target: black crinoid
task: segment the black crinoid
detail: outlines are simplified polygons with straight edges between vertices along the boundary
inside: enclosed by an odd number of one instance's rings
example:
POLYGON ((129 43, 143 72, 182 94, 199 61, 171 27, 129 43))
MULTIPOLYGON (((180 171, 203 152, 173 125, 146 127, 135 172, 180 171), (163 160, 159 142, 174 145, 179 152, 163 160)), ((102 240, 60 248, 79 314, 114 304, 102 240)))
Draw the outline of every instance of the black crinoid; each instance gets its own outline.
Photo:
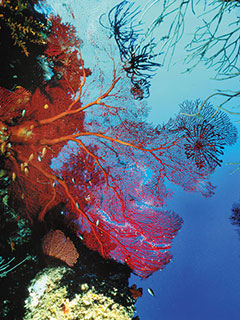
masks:
POLYGON ((124 57, 127 52, 130 41, 134 41, 138 38, 140 30, 136 29, 138 24, 135 22, 135 18, 140 12, 139 7, 133 10, 134 3, 129 3, 129 1, 124 0, 119 4, 113 7, 109 12, 107 16, 108 20, 108 26, 104 25, 102 21, 105 15, 105 13, 100 16, 99 21, 102 26, 110 30, 110 36, 113 36, 116 42, 119 49, 121 58, 124 57))
POLYGON ((160 66, 160 64, 152 61, 152 59, 153 59, 159 55, 160 54, 153 54, 153 49, 156 45, 152 40, 146 45, 142 47, 135 44, 135 40, 134 42, 133 40, 129 46, 128 50, 124 56, 125 63, 123 69, 128 73, 131 77, 131 75, 147 79, 148 78, 150 78, 154 75, 150 73, 157 71, 156 70, 155 68, 160 66))
POLYGON ((146 98, 149 96, 150 80, 153 76, 156 69, 160 64, 156 62, 151 61, 160 54, 154 54, 153 50, 156 45, 152 39, 149 43, 143 46, 137 45, 134 40, 130 43, 128 51, 125 54, 123 59, 124 63, 123 69, 125 70, 133 85, 131 91, 139 90, 139 94, 141 91, 141 95, 138 95, 137 99, 146 98))
POLYGON ((223 155, 224 143, 220 138, 219 134, 215 133, 214 126, 208 123, 205 119, 201 124, 193 125, 192 129, 186 129, 186 138, 187 142, 185 144, 185 153, 188 159, 193 158, 198 168, 202 168, 207 165, 212 169, 219 165, 220 167, 222 160, 218 159, 220 155, 223 155))
POLYGON ((104 16, 103 14, 99 20, 102 26, 110 30, 110 35, 114 37, 120 53, 120 58, 123 64, 123 69, 131 80, 132 85, 131 92, 133 94, 134 98, 140 100, 149 96, 150 80, 153 76, 156 69, 160 64, 153 61, 159 54, 153 53, 153 49, 157 46, 152 38, 148 43, 144 45, 144 38, 141 42, 139 39, 141 35, 140 23, 136 23, 136 19, 140 12, 139 7, 133 9, 134 3, 125 0, 113 7, 108 14, 108 26, 104 25, 102 21, 104 16))
POLYGON ((192 159, 195 163, 198 169, 213 171, 217 166, 221 166, 222 161, 220 158, 223 154, 223 150, 226 145, 231 145, 235 143, 237 139, 237 129, 232 124, 227 114, 221 111, 216 112, 216 110, 208 103, 202 104, 200 100, 196 100, 195 102, 190 101, 186 101, 180 105, 180 112, 175 121, 170 123, 173 129, 178 130, 180 138, 182 138, 187 159, 192 159), (198 113, 200 107, 202 108, 198 113))

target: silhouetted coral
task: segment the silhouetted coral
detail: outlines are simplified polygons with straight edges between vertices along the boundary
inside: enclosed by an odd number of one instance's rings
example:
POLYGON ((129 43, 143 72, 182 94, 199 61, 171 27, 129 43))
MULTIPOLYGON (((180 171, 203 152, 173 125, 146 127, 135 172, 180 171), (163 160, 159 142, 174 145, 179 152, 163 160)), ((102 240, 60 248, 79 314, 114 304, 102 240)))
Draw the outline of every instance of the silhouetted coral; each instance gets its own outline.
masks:
POLYGON ((238 232, 240 238, 240 203, 235 203, 232 207, 232 213, 230 217, 230 220, 233 226, 236 227, 236 231, 238 232))

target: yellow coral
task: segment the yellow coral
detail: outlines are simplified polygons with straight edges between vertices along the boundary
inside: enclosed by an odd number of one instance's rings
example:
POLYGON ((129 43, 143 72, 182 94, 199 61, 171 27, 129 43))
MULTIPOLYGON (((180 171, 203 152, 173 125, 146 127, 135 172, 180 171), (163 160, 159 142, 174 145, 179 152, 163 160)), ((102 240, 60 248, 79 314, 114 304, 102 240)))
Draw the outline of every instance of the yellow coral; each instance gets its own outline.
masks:
POLYGON ((18 0, 16 5, 12 5, 10 1, 3 1, 2 6, 6 8, 10 12, 10 17, 6 18, 4 14, 0 15, 0 19, 4 21, 5 25, 10 29, 11 36, 14 41, 14 45, 15 45, 21 48, 23 53, 27 56, 29 56, 28 44, 31 43, 41 45, 45 45, 46 43, 45 37, 46 27, 44 24, 36 19, 32 19, 32 17, 27 17, 25 16, 23 22, 18 22, 20 15, 22 20, 23 15, 22 11, 27 9, 27 1, 18 0))
POLYGON ((87 283, 80 284, 78 291, 71 295, 71 300, 69 297, 68 287, 67 283, 63 284, 61 279, 65 278, 68 272, 73 272, 72 270, 66 267, 55 267, 46 269, 39 273, 33 281, 29 288, 29 296, 25 302, 26 312, 23 320, 47 320, 51 319, 66 320, 82 319, 87 320, 131 320, 134 314, 134 309, 133 305, 127 307, 123 306, 112 299, 108 294, 100 293, 93 286, 89 287, 87 283), (51 291, 46 290, 51 282, 52 287, 53 286, 51 291))

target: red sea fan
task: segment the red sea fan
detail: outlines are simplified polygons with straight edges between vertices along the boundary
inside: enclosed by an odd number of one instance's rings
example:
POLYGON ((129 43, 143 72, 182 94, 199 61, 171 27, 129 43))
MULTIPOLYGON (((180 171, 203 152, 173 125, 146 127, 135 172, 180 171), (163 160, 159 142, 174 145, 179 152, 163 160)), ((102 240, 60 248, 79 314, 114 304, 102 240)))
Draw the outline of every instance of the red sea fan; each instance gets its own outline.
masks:
POLYGON ((51 97, 50 101, 38 88, 33 95, 23 88, 19 88, 12 93, 6 94, 6 89, 1 89, 0 93, 3 98, 7 95, 7 99, 3 105, 2 103, 1 114, 2 133, 2 150, 6 157, 6 166, 13 181, 9 186, 10 202, 28 216, 30 220, 40 211, 42 220, 47 210, 59 201, 54 183, 58 179, 50 167, 51 160, 58 155, 59 152, 66 143, 66 139, 60 140, 65 136, 73 134, 77 127, 80 131, 83 126, 83 114, 77 113, 69 123, 64 119, 56 117, 56 114, 64 114, 65 110, 72 106, 72 111, 76 106, 81 107, 77 101, 73 101, 67 91, 60 88, 53 89, 47 87, 46 91, 51 97))
POLYGON ((171 246, 171 242, 182 225, 182 219, 178 216, 153 205, 134 200, 131 201, 131 205, 123 209, 119 199, 115 193, 105 189, 99 191, 99 198, 94 200, 92 206, 89 203, 89 209, 87 213, 95 223, 96 227, 94 231, 98 241, 93 241, 88 224, 84 220, 79 221, 80 228, 82 232, 84 241, 94 250, 98 249, 104 257, 113 258, 122 263, 127 263, 134 272, 143 277, 147 277, 156 270, 161 269, 172 259, 169 250, 171 246), (102 244, 99 250, 99 239, 102 244))
POLYGON ((76 45, 77 45, 79 41, 75 35, 75 28, 71 25, 67 23, 66 24, 62 23, 61 18, 58 16, 52 16, 51 19, 52 26, 51 29, 51 33, 47 40, 48 45, 46 50, 45 53, 47 56, 56 57, 61 56, 64 60, 68 58, 66 54, 76 49, 76 45))
MULTIPOLYGON (((58 86, 53 86, 51 82, 46 85, 43 93, 39 88, 33 94, 24 88, 18 86, 14 93, 0 87, 0 97, 1 105, 0 112, 1 120, 0 124, 1 130, 0 135, 1 151, 5 158, 5 167, 12 182, 9 186, 10 204, 20 210, 31 222, 38 214, 40 220, 43 220, 45 213, 52 207, 62 201, 58 196, 58 188, 60 187, 67 191, 67 187, 60 177, 56 176, 50 166, 52 159, 57 156, 62 147, 66 144, 70 137, 74 138, 74 133, 78 130, 83 131, 83 121, 84 115, 81 109, 81 104, 80 99, 81 93, 81 89, 85 82, 86 77, 90 74, 89 70, 84 68, 80 53, 78 57, 74 51, 66 52, 61 48, 61 44, 64 40, 64 34, 71 38, 72 46, 79 43, 73 31, 69 26, 63 25, 62 27, 66 32, 61 34, 61 37, 55 37, 54 46, 61 51, 61 58, 65 60, 69 59, 74 66, 73 55, 77 66, 78 72, 70 72, 68 67, 64 65, 59 66, 58 70, 63 72, 58 86), (77 84, 77 91, 73 91, 77 84)), ((56 25, 61 26, 60 19, 53 19, 53 24, 57 30, 56 25)), ((57 56, 54 61, 57 63, 57 56)))
MULTIPOLYGON (((160 268, 162 269, 171 259, 170 249, 172 240, 182 225, 182 219, 177 215, 163 209, 163 204, 165 195, 161 189, 165 189, 163 184, 159 185, 159 193, 155 190, 153 172, 142 166, 139 161, 144 161, 144 157, 132 161, 129 156, 127 163, 127 148, 121 155, 116 146, 113 152, 105 146, 105 150, 99 148, 99 152, 110 152, 103 162, 98 158, 99 166, 82 152, 78 150, 78 157, 72 153, 67 162, 61 164, 57 172, 68 182, 69 190, 78 200, 77 207, 85 214, 79 214, 76 209, 69 203, 69 211, 75 211, 77 216, 75 221, 79 229, 79 236, 90 249, 97 250, 104 258, 112 258, 122 263, 127 263, 137 275, 146 277, 160 268), (82 171, 78 172, 78 159, 87 164, 82 167, 82 171), (153 191, 149 190, 152 185, 153 191)), ((97 154, 97 147, 90 153, 97 154)))
POLYGON ((120 89, 115 88, 120 79, 114 69, 111 84, 105 89, 101 82, 101 93, 96 99, 83 104, 82 97, 86 97, 83 88, 89 73, 84 67, 79 45, 70 27, 61 24, 59 19, 53 19, 53 38, 48 43, 48 48, 45 53, 48 58, 55 62, 60 58, 60 64, 55 64, 54 68, 62 73, 57 86, 53 86, 50 80, 44 87, 44 93, 38 88, 33 94, 22 88, 18 88, 12 93, 1 88, 0 94, 3 102, 0 110, 1 120, 0 140, 2 153, 5 158, 5 164, 10 180, 9 188, 10 204, 33 222, 36 217, 42 222, 47 211, 61 202, 65 203, 70 217, 74 217, 79 229, 79 234, 88 247, 99 252, 104 258, 112 258, 122 263, 126 263, 140 276, 146 277, 156 270, 164 267, 171 258, 169 251, 171 241, 181 226, 182 221, 178 216, 163 209, 167 192, 164 186, 164 166, 159 157, 159 152, 166 147, 167 142, 161 139, 159 134, 155 136, 156 131, 148 125, 139 122, 138 113, 122 107, 122 100, 118 104, 120 89), (92 122, 85 121, 85 113, 91 109, 100 111, 100 116, 95 116, 92 122), (53 160, 62 161, 62 155, 64 160, 61 168, 53 167, 53 160), (74 150, 69 154, 63 151, 67 149, 69 142, 74 143, 74 150), (134 120, 129 123, 123 120, 127 118, 130 113, 134 120), (153 173, 148 179, 148 173, 159 171, 155 178, 153 173), (118 120, 107 125, 109 119, 118 120), (69 44, 69 50, 64 49, 65 44, 69 44), (78 72, 71 72, 76 68, 78 72))
MULTIPOLYGON (((113 258, 120 262, 128 264, 134 272, 143 277, 147 277, 153 272, 165 266, 171 259, 169 251, 172 240, 181 226, 182 220, 175 214, 163 209, 168 192, 164 184, 165 178, 189 191, 201 191, 202 195, 209 196, 213 194, 213 188, 207 179, 213 169, 210 165, 202 169, 195 160, 187 156, 185 147, 188 138, 186 126, 180 115, 176 118, 176 123, 171 121, 165 126, 154 129, 147 124, 131 121, 123 121, 120 126, 112 126, 101 134, 101 118, 90 124, 92 132, 86 132, 87 139, 84 143, 84 135, 81 143, 90 156, 90 147, 95 148, 91 152, 91 156, 95 162, 95 169, 91 168, 93 175, 101 178, 84 191, 84 203, 77 203, 77 205, 85 214, 77 214, 76 222, 79 227, 80 236, 89 248, 99 251, 101 255, 107 258, 113 258), (185 126, 179 126, 183 122, 185 126)), ((217 144, 235 142, 235 128, 230 123, 227 117, 222 117, 213 120, 211 126, 215 120, 214 132, 219 133, 216 140, 217 144)), ((59 168, 59 173, 68 178, 73 179, 78 166, 77 158, 70 156, 71 167, 64 164, 59 168)), ((80 195, 82 188, 73 183, 71 187, 71 194, 80 195)), ((86 167, 83 175, 90 176, 86 180, 91 183, 91 174, 86 167)), ((77 155, 82 154, 78 148, 77 155)))
MULTIPOLYGON (((161 127, 154 128, 150 125, 143 122, 139 114, 142 106, 134 105, 134 101, 125 95, 124 88, 114 66, 110 84, 106 86, 101 76, 99 86, 100 94, 91 100, 91 94, 85 91, 91 91, 91 84, 86 85, 86 78, 90 73, 84 66, 79 43, 70 26, 63 25, 58 18, 52 20, 52 31, 45 54, 48 60, 54 63, 53 69, 61 74, 55 85, 50 81, 44 85, 44 93, 38 88, 33 94, 20 87, 12 93, 1 90, 2 100, 0 130, 1 151, 5 160, 5 166, 10 179, 9 190, 10 202, 32 221, 37 217, 42 222, 46 212, 61 202, 65 204, 65 213, 73 219, 78 228, 78 235, 89 248, 98 251, 104 258, 111 258, 126 264, 137 274, 145 278, 155 271, 164 267, 171 259, 170 249, 172 240, 182 225, 182 219, 175 213, 165 210, 165 202, 169 194, 165 184, 165 179, 181 186, 186 190, 201 190, 203 194, 212 191, 206 180, 213 169, 208 166, 200 169, 194 158, 187 155, 185 146, 188 141, 188 131, 198 124, 197 120, 190 120, 179 115, 174 122, 161 127)), ((212 121, 205 116, 206 120, 214 127, 214 132, 219 134, 220 143, 228 141, 233 142, 235 137, 233 128, 228 122, 222 131, 223 117, 218 121, 212 121)), ((91 81, 92 84, 96 90, 96 81, 91 81)))
MULTIPOLYGON (((176 128, 179 124, 179 119, 171 126, 171 122, 165 126, 154 129, 145 123, 123 120, 120 125, 112 126, 108 129, 101 124, 102 117, 89 124, 89 131, 83 135, 81 141, 86 153, 92 158, 91 167, 84 166, 85 180, 79 180, 78 165, 78 158, 72 154, 67 163, 60 166, 58 173, 68 180, 69 189, 76 199, 83 195, 84 201, 78 202, 77 207, 85 214, 79 214, 73 205, 68 209, 76 212, 76 222, 79 228, 80 236, 89 248, 99 251, 101 255, 107 258, 113 258, 119 262, 126 263, 140 276, 147 277, 153 272, 164 267, 172 259, 169 251, 172 240, 181 226, 183 220, 174 213, 164 210, 164 204, 169 192, 165 189, 165 178, 181 186, 186 190, 193 191, 201 191, 203 195, 210 196, 213 192, 213 188, 207 179, 213 168, 199 168, 194 160, 187 156, 184 147, 187 141, 186 127, 176 128), (75 181, 75 173, 79 184, 75 181)), ((229 124, 227 131, 234 138, 234 127, 229 124)), ((225 126, 225 122, 217 121, 218 127, 225 126)), ((83 158, 81 150, 77 148, 75 152, 83 158)), ((227 133, 222 129, 222 137, 227 133)))
MULTIPOLYGON (((80 53, 81 41, 75 35, 75 28, 67 23, 66 24, 62 23, 59 16, 55 17, 54 15, 51 19, 51 32, 47 40, 47 47, 44 53, 45 58, 46 57, 49 64, 52 67, 54 72, 57 76, 62 78, 67 82, 68 88, 71 88, 72 93, 79 89, 79 79, 82 74, 82 68, 84 63, 79 54, 80 53)), ((88 68, 84 68, 85 75, 88 76, 92 73, 88 68)))

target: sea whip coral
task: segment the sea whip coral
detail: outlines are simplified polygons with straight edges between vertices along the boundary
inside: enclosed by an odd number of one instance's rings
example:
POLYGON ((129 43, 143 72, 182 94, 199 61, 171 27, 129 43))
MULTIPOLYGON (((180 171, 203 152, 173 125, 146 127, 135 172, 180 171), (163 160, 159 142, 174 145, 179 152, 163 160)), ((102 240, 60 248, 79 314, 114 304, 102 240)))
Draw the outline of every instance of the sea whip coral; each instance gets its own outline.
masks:
POLYGON ((79 256, 79 255, 72 241, 67 237, 65 235, 61 230, 50 230, 45 236, 43 239, 42 244, 42 249, 44 254, 51 257, 58 259, 64 262, 69 266, 71 267, 76 263, 79 256))

